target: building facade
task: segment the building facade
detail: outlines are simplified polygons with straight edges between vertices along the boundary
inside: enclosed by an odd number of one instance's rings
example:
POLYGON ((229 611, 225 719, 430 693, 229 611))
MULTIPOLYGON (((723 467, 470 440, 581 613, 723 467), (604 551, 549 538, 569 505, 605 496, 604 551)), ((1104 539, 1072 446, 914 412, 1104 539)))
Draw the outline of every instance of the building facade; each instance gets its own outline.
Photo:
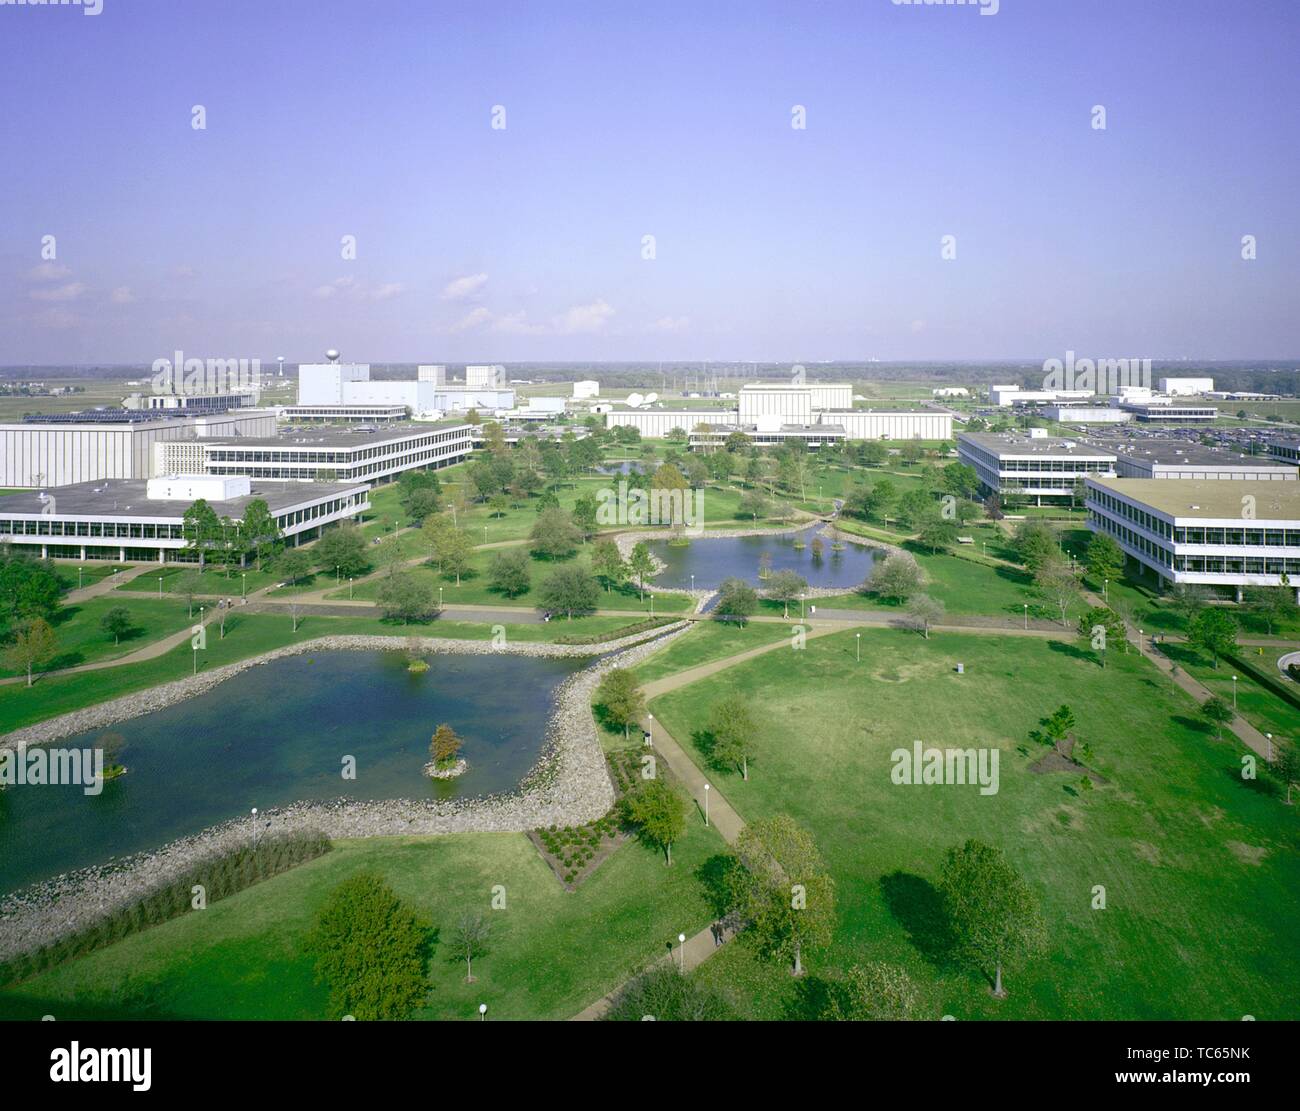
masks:
MULTIPOLYGON (((116 480, 75 484, 46 493, 30 492, 0 496, 0 542, 44 558, 164 563, 193 561, 185 550, 184 516, 195 500, 187 495, 197 490, 213 493, 202 476, 171 476, 160 480, 116 480)), ((236 495, 208 501, 218 517, 240 522, 249 503, 256 498, 265 501, 287 543, 295 545, 318 536, 325 526, 353 517, 369 508, 367 486, 336 484, 265 483, 254 480, 221 490, 236 495)))
POLYGON ((1286 575, 1289 586, 1300 582, 1300 483, 1227 479, 1172 482, 1155 479, 1089 478, 1086 482, 1089 529, 1112 537, 1125 553, 1166 583, 1194 583, 1232 592, 1240 600, 1245 586, 1279 586, 1286 575))
POLYGON ((958 433, 957 440, 959 460, 974 468, 983 489, 992 493, 1033 498, 1039 505, 1045 497, 1054 500, 1070 499, 1081 481, 1092 476, 1115 476, 1116 457, 1113 452, 1091 447, 1072 440, 1049 436, 1041 430, 1034 429, 1027 435, 1016 433, 958 433))

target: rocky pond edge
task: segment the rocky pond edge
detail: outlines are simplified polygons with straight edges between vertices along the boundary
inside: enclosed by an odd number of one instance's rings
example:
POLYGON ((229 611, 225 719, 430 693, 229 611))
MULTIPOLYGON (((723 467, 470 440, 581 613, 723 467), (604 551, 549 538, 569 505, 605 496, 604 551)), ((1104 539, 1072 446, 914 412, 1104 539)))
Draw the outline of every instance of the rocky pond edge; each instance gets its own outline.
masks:
MULTIPOLYGON (((575 646, 526 641, 494 649, 490 642, 419 637, 421 650, 436 654, 513 655, 602 658, 557 686, 540 759, 513 792, 462 799, 304 801, 270 809, 258 814, 258 835, 311 831, 335 839, 472 832, 522 832, 543 827, 582 825, 605 815, 616 800, 590 703, 603 674, 614 668, 634 666, 687 631, 691 623, 685 621, 600 644, 575 646)), ((92 926, 97 921, 177 879, 205 861, 245 844, 253 833, 249 817, 240 816, 162 846, 50 878, 0 898, 0 962, 36 949, 92 926)), ((289 655, 338 650, 408 650, 412 638, 374 635, 341 635, 316 638, 232 663, 200 676, 179 680, 29 726, 0 737, 0 747, 44 743, 146 714, 202 693, 249 668, 289 655)))

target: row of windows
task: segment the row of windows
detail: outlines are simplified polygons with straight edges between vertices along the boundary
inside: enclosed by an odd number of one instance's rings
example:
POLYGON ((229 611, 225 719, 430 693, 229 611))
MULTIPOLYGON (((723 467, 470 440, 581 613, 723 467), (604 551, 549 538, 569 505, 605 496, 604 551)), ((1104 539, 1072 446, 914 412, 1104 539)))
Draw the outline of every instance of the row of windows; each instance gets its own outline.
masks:
POLYGON ((1256 557, 1178 556, 1175 561, 1175 570, 1198 573, 1245 574, 1286 574, 1290 577, 1300 576, 1300 559, 1264 558, 1256 557))
POLYGON ((1156 562, 1165 567, 1172 567, 1172 553, 1147 537, 1121 524, 1112 521, 1093 512, 1090 516, 1090 522, 1099 531, 1106 532, 1119 540, 1130 549, 1140 551, 1156 562))
POLYGON ((446 452, 420 451, 452 441, 463 441, 465 450, 469 450, 468 437, 462 432, 446 432, 404 442, 397 446, 386 444, 366 449, 305 450, 300 447, 289 446, 264 449, 233 449, 211 448, 208 454, 213 462, 256 462, 333 463, 348 464, 381 457, 388 458, 414 459, 429 458, 446 452))
POLYGON ((1179 544, 1233 546, 1300 547, 1300 530, 1268 527, 1256 528, 1241 526, 1174 526, 1170 523, 1109 494, 1091 489, 1090 501, 1106 508, 1109 512, 1135 522, 1147 531, 1179 544))
POLYGON ((1173 539, 1173 528, 1172 524, 1111 494, 1091 487, 1088 492, 1089 501, 1100 505, 1113 514, 1134 522, 1147 531, 1169 540, 1173 539))

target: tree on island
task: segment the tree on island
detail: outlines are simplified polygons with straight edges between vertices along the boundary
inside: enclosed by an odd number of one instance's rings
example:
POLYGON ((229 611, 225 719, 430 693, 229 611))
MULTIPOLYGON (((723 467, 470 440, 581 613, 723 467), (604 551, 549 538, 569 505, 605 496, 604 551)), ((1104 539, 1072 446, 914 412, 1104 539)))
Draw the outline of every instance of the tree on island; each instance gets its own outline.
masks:
POLYGON ((1222 740, 1222 727, 1233 720, 1235 715, 1230 705, 1223 699, 1217 696, 1212 696, 1200 706, 1200 713, 1203 718, 1216 729, 1216 739, 1222 740))
POLYGON ((644 782, 624 797, 624 813, 627 820, 636 827, 643 838, 665 851, 667 866, 672 865, 671 852, 672 845, 685 830, 685 805, 679 793, 659 778, 644 782))
POLYGON ((733 577, 724 580, 719 589, 719 596, 713 612, 716 619, 734 621, 742 626, 758 610, 758 595, 754 588, 742 579, 733 577))
POLYGON ((479 910, 463 912, 460 916, 452 938, 456 960, 465 959, 467 968, 466 983, 472 983, 476 980, 472 973, 472 961, 487 955, 488 945, 491 933, 491 924, 487 917, 479 910))
POLYGON ((115 644, 120 644, 120 637, 130 632, 133 626, 129 610, 122 606, 115 606, 108 610, 102 617, 100 623, 101 629, 108 635, 113 636, 115 644))
POLYGON ((443 769, 455 763, 459 756, 463 743, 462 739, 448 723, 441 723, 432 736, 429 752, 436 768, 443 769))
POLYGON ((743 781, 748 781, 748 761, 753 752, 753 747, 757 726, 747 700, 740 695, 732 694, 725 696, 713 705, 710 711, 707 729, 713 739, 710 754, 713 762, 720 765, 733 764, 741 771, 743 781))
POLYGON ((1031 956, 1044 947, 1046 931, 1036 900, 1027 884, 999 849, 975 840, 968 840, 963 846, 949 850, 942 869, 939 889, 954 934, 966 954, 987 975, 989 968, 993 969, 992 995, 1000 999, 1007 996, 1003 983, 1003 965, 1031 956))
POLYGON ((403 903, 379 875, 362 872, 342 882, 330 892, 306 941, 307 950, 315 956, 317 980, 329 985, 328 1016, 337 1020, 349 1014, 358 1021, 407 1019, 425 1001, 430 989, 427 967, 430 926, 403 903))
POLYGON ((835 885, 810 833, 789 816, 783 814, 749 823, 736 840, 736 854, 741 866, 730 873, 731 908, 749 927, 764 953, 790 960, 794 976, 802 975, 804 951, 829 945, 836 925, 835 885))
POLYGON ((13 670, 26 673, 26 685, 31 688, 33 680, 33 669, 53 657, 57 647, 57 639, 53 629, 44 618, 37 617, 28 621, 17 629, 10 644, 6 648, 4 654, 7 665, 13 670))

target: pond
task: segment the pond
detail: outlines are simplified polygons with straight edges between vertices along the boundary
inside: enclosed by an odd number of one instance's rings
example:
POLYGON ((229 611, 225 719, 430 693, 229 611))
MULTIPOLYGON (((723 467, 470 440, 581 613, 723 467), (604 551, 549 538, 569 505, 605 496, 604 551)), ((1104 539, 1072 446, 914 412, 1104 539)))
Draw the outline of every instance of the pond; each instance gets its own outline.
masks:
POLYGON ((603 464, 596 467, 597 473, 608 475, 630 475, 636 473, 644 473, 646 469, 644 464, 633 461, 626 460, 620 462, 603 464))
POLYGON ((127 766, 127 774, 105 783, 99 796, 86 796, 80 786, 12 785, 0 792, 0 893, 61 873, 160 845, 230 818, 300 800, 475 797, 513 789, 538 760, 556 687, 590 662, 580 658, 430 655, 428 672, 411 675, 404 652, 325 651, 317 654, 285 657, 248 670, 194 698, 159 711, 54 743, 57 748, 94 747, 107 732, 122 737, 120 755, 105 757, 127 766), (456 780, 433 781, 422 773, 432 732, 445 721, 463 738, 468 771, 456 780), (356 757, 356 779, 341 778, 343 756, 356 757))
POLYGON ((650 550, 667 565, 665 570, 652 581, 657 586, 690 588, 693 574, 695 588, 714 589, 729 577, 742 578, 756 586, 762 585, 759 573, 764 554, 770 556, 772 570, 794 570, 804 577, 811 587, 854 589, 869 577, 876 562, 884 557, 885 551, 846 542, 842 551, 832 551, 830 539, 818 527, 797 532, 740 537, 692 539, 688 546, 676 547, 663 540, 649 543, 650 550), (814 554, 812 540, 819 535, 825 547, 820 558, 814 554), (799 541, 806 546, 801 549, 795 546, 799 541))

